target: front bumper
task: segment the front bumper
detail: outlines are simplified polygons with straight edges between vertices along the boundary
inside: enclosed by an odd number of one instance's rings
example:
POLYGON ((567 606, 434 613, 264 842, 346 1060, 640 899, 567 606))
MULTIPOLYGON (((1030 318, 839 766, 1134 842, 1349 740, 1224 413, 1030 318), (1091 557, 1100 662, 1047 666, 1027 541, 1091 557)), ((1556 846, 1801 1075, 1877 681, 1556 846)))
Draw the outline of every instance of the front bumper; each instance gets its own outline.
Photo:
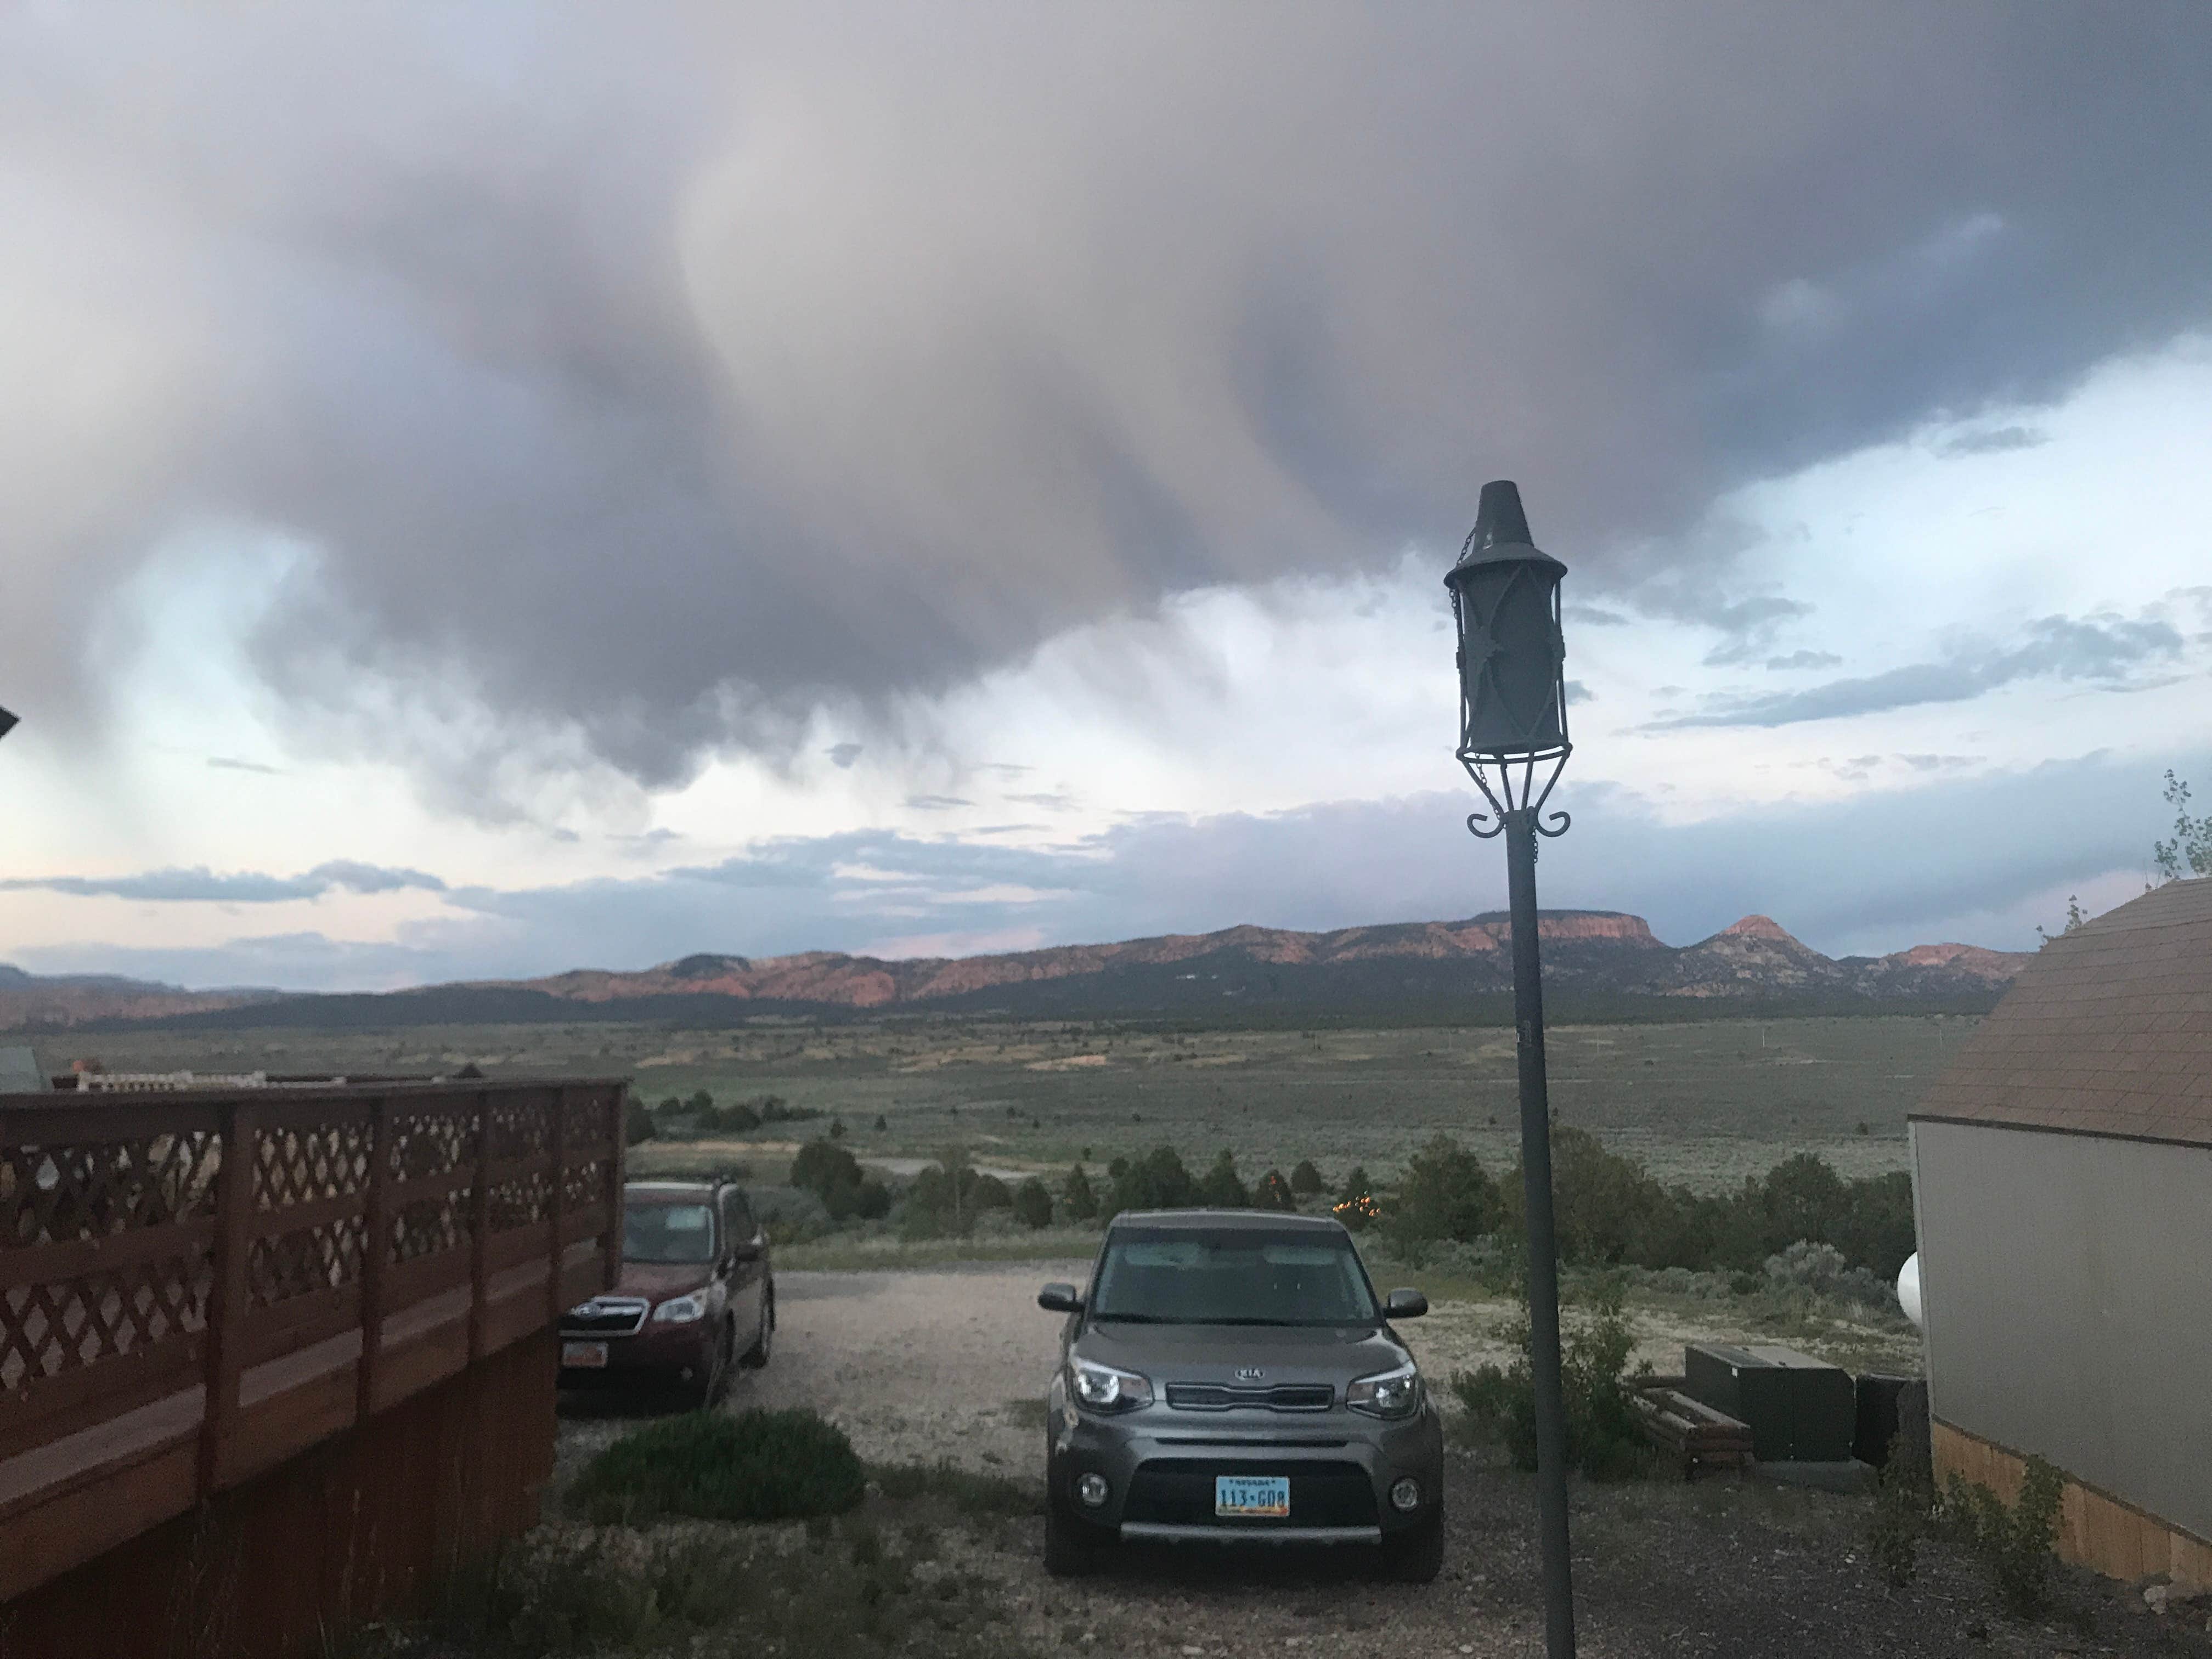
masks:
POLYGON ((1066 1517, 1130 1541, 1294 1545, 1370 1544, 1434 1519, 1442 1502, 1443 1446, 1440 1415, 1432 1400, 1403 1421, 1377 1420, 1341 1407, 1316 1413, 1197 1413, 1156 1404, 1124 1415, 1103 1416, 1070 1407, 1064 1381, 1056 1377, 1048 1395, 1047 1479, 1049 1499, 1066 1517), (1215 1479, 1222 1475, 1281 1476, 1289 1480, 1290 1514, 1281 1518, 1223 1518, 1213 1515, 1215 1479), (1102 1475, 1109 1485, 1105 1503, 1088 1506, 1077 1495, 1077 1483, 1086 1473, 1102 1475), (1390 1502, 1390 1487, 1408 1476, 1419 1484, 1419 1503, 1408 1512, 1390 1502))
POLYGON ((607 1335, 594 1332, 561 1330, 563 1356, 572 1342, 605 1343, 607 1358, 605 1367, 560 1365, 557 1386, 582 1389, 690 1382, 705 1376, 713 1364, 714 1342, 720 1326, 717 1321, 704 1319, 684 1325, 655 1325, 648 1322, 633 1335, 607 1335))

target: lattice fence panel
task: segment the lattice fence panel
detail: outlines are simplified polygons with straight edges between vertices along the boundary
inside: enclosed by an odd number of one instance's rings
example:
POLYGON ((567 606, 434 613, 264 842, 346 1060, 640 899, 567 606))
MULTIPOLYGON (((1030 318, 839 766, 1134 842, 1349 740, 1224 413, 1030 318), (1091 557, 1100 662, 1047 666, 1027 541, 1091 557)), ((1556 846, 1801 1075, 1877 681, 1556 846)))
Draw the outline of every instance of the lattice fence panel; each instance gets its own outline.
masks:
POLYGON ((213 1131, 186 1131, 123 1141, 83 1145, 0 1146, 0 1247, 15 1247, 111 1236, 127 1231, 213 1215, 221 1158, 221 1139, 213 1131))
POLYGON ((507 1161, 545 1152, 550 1145, 551 1102, 543 1099, 518 1100, 495 1100, 491 1106, 488 1130, 490 1139, 490 1157, 495 1161, 507 1161))
POLYGON ((472 1191, 465 1187, 451 1194, 403 1203, 392 1218, 387 1261, 394 1265, 425 1255, 467 1248, 472 1243, 472 1191))
POLYGON ((592 1158, 568 1163, 562 1173, 562 1205, 565 1212, 571 1213, 600 1203, 605 1197, 607 1166, 605 1159, 592 1158))
POLYGON ((447 1174, 475 1162, 479 1115, 472 1102, 446 1107, 393 1112, 390 1124, 390 1175, 404 1181, 447 1174))
POLYGON ((323 1199, 362 1193, 370 1182, 373 1132, 368 1122, 356 1121, 305 1127, 268 1127, 256 1136, 256 1208, 266 1212, 323 1199))
POLYGON ((351 1218, 252 1239, 247 1253, 248 1305, 258 1308, 270 1306, 301 1295, 356 1283, 362 1275, 366 1221, 362 1217, 351 1218))
POLYGON ((543 1220, 549 1213, 553 1184, 551 1172, 542 1170, 492 1185, 489 1203, 490 1230, 496 1234, 543 1220))
POLYGON ((211 1253, 206 1245, 187 1244, 175 1255, 62 1281, 15 1286, 0 1294, 0 1391, 13 1392, 31 1383, 139 1351, 159 1342, 203 1330, 212 1278, 211 1253))

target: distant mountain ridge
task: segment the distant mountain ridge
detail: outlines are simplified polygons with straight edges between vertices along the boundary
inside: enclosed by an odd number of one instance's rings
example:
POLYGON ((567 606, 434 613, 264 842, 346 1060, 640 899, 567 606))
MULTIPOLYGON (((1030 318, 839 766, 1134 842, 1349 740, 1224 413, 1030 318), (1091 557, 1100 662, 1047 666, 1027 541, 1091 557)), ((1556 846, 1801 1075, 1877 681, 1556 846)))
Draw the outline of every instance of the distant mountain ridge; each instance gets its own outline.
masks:
MULTIPOLYGON (((312 1026, 659 1018, 699 1023, 757 1015, 993 1012, 1011 1017, 1194 1016, 1271 1006, 1376 1012, 1497 1003, 1511 991, 1510 919, 1493 912, 1460 921, 1378 925, 1315 933, 1256 927, 972 957, 888 959, 819 951, 763 958, 702 952, 640 971, 578 969, 534 980, 465 982, 374 994, 292 995, 253 992, 194 993, 128 980, 37 980, 11 969, 0 974, 0 1027, 119 1021, 312 1026)), ((1710 938, 1680 948, 1660 941, 1640 916, 1605 911, 1544 911, 1540 918, 1549 1003, 1561 1013, 1735 1008, 1848 1012, 1895 1008, 1987 1008, 2033 955, 1951 943, 1917 946, 1883 957, 1831 958, 1807 946, 1765 915, 1748 915, 1710 938)))

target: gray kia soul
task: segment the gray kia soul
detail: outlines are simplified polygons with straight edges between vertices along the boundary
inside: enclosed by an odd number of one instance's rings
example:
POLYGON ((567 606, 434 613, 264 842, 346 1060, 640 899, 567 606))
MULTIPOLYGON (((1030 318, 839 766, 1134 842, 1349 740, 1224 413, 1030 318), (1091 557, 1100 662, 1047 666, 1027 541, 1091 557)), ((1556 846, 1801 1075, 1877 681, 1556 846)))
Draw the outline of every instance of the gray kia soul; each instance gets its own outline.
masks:
POLYGON ((1379 1303, 1348 1232, 1335 1220, 1243 1211, 1124 1212, 1110 1224, 1085 1297, 1065 1283, 1045 1286, 1039 1305, 1067 1315, 1060 1365, 1048 1391, 1046 1568, 1057 1575, 1085 1571, 1105 1546, 1124 1540, 1372 1545, 1389 1575, 1414 1582, 1433 1579, 1442 1562, 1442 1421, 1409 1353, 1387 1322, 1426 1312, 1420 1292, 1398 1290, 1379 1303))

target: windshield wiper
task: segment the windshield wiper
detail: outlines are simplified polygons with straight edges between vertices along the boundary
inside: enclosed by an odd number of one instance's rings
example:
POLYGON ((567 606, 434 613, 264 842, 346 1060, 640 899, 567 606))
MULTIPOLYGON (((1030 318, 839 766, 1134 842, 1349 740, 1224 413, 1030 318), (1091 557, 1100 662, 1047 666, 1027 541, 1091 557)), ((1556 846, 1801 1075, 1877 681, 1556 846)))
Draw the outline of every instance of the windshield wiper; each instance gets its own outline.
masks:
POLYGON ((1135 1312, 1104 1311, 1093 1310, 1092 1320, 1158 1324, 1168 1324, 1188 1322, 1160 1316, 1135 1312))

